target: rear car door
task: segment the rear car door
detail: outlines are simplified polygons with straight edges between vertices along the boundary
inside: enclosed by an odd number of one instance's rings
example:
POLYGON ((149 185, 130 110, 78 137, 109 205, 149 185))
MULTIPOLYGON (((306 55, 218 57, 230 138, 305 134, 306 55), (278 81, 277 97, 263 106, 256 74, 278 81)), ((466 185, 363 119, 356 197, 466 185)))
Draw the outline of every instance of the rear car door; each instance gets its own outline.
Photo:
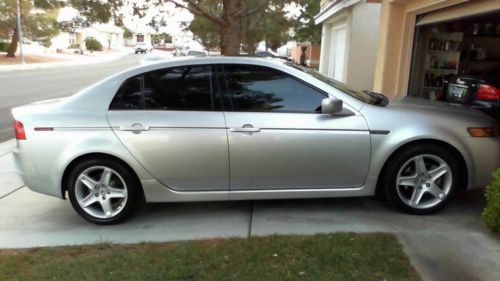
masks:
POLYGON ((228 129, 230 164, 230 190, 297 189, 343 188, 359 187, 364 184, 368 169, 370 153, 370 137, 365 119, 359 114, 340 114, 335 116, 321 113, 321 102, 328 94, 288 74, 272 68, 254 65, 227 64, 222 66, 225 78, 224 112, 228 129))
POLYGON ((212 74, 212 66, 205 65, 175 67, 148 72, 131 78, 125 81, 112 102, 108 115, 109 122, 117 136, 135 158, 159 181, 170 188, 179 191, 197 191, 228 190, 229 186, 227 138, 223 113, 220 109, 220 101, 214 86, 212 74))

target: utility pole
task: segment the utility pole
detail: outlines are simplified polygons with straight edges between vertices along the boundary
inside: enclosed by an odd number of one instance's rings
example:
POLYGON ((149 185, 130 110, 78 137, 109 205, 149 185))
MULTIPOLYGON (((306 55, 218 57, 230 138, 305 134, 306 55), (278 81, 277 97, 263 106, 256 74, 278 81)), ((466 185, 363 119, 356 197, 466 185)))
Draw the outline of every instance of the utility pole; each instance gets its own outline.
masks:
POLYGON ((21 64, 25 64, 24 56, 23 51, 23 45, 22 47, 23 39, 21 23, 21 18, 20 1, 22 0, 17 0, 17 19, 18 37, 18 42, 20 49, 20 54, 21 64))

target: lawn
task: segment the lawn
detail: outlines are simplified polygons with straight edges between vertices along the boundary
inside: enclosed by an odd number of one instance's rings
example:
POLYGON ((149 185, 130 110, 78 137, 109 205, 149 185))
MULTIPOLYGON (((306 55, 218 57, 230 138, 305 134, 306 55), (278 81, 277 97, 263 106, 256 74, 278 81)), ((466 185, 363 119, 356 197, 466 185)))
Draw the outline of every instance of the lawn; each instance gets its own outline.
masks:
POLYGON ((88 246, 41 248, 25 250, 0 250, 0 280, 126 280, 235 280, 239 281, 250 280, 343 280, 420 280, 395 237, 387 234, 362 234, 340 233, 335 234, 308 236, 281 236, 253 237, 249 239, 220 239, 166 243, 146 243, 131 245, 112 245, 108 244, 88 246))

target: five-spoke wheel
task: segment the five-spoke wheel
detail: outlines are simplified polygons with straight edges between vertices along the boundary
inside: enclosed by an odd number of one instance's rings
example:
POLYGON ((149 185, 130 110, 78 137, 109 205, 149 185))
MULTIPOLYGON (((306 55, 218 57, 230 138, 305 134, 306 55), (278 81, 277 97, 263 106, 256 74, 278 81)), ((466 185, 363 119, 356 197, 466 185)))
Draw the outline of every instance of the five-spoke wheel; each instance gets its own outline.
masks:
POLYGON ((92 222, 102 224, 112 224, 117 223, 125 219, 131 212, 135 204, 137 193, 137 182, 126 167, 119 162, 111 159, 90 159, 77 164, 71 172, 68 181, 68 192, 70 200, 75 210, 86 219, 92 222))
POLYGON ((421 146, 416 146, 410 147, 402 151, 389 160, 387 167, 383 176, 383 183, 386 195, 390 202, 391 202, 407 212, 417 214, 425 214, 433 212, 443 207, 448 201, 454 192, 459 181, 458 168, 457 162, 453 154, 442 147, 432 144, 421 146))

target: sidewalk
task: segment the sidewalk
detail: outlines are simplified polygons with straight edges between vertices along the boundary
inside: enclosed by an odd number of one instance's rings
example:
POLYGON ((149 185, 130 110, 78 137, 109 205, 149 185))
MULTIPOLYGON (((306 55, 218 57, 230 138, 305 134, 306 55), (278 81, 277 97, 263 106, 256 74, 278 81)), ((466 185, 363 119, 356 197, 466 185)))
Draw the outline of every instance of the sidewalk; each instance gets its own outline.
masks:
POLYGON ((97 226, 84 221, 73 210, 69 202, 35 193, 24 187, 13 172, 12 153, 0 155, 0 248, 20 248, 63 245, 75 245, 106 242, 119 243, 161 242, 179 240, 201 239, 217 237, 243 237, 276 234, 308 234, 338 232, 382 232, 395 233, 416 270, 424 280, 500 280, 500 239, 486 230, 480 216, 484 203, 482 190, 463 193, 442 212, 429 216, 411 216, 387 207, 372 198, 348 198, 305 200, 287 200, 187 203, 140 204, 131 219, 120 225, 108 226, 97 226))
POLYGON ((43 69, 70 66, 82 65, 98 63, 110 61, 118 59, 128 54, 134 53, 131 49, 125 48, 120 51, 109 51, 95 52, 91 53, 87 51, 84 55, 72 54, 61 54, 55 53, 43 54, 43 56, 50 57, 61 60, 63 61, 60 61, 41 63, 24 64, 24 65, 19 64, 3 65, 0 64, 0 72, 18 70, 22 70, 43 69))

